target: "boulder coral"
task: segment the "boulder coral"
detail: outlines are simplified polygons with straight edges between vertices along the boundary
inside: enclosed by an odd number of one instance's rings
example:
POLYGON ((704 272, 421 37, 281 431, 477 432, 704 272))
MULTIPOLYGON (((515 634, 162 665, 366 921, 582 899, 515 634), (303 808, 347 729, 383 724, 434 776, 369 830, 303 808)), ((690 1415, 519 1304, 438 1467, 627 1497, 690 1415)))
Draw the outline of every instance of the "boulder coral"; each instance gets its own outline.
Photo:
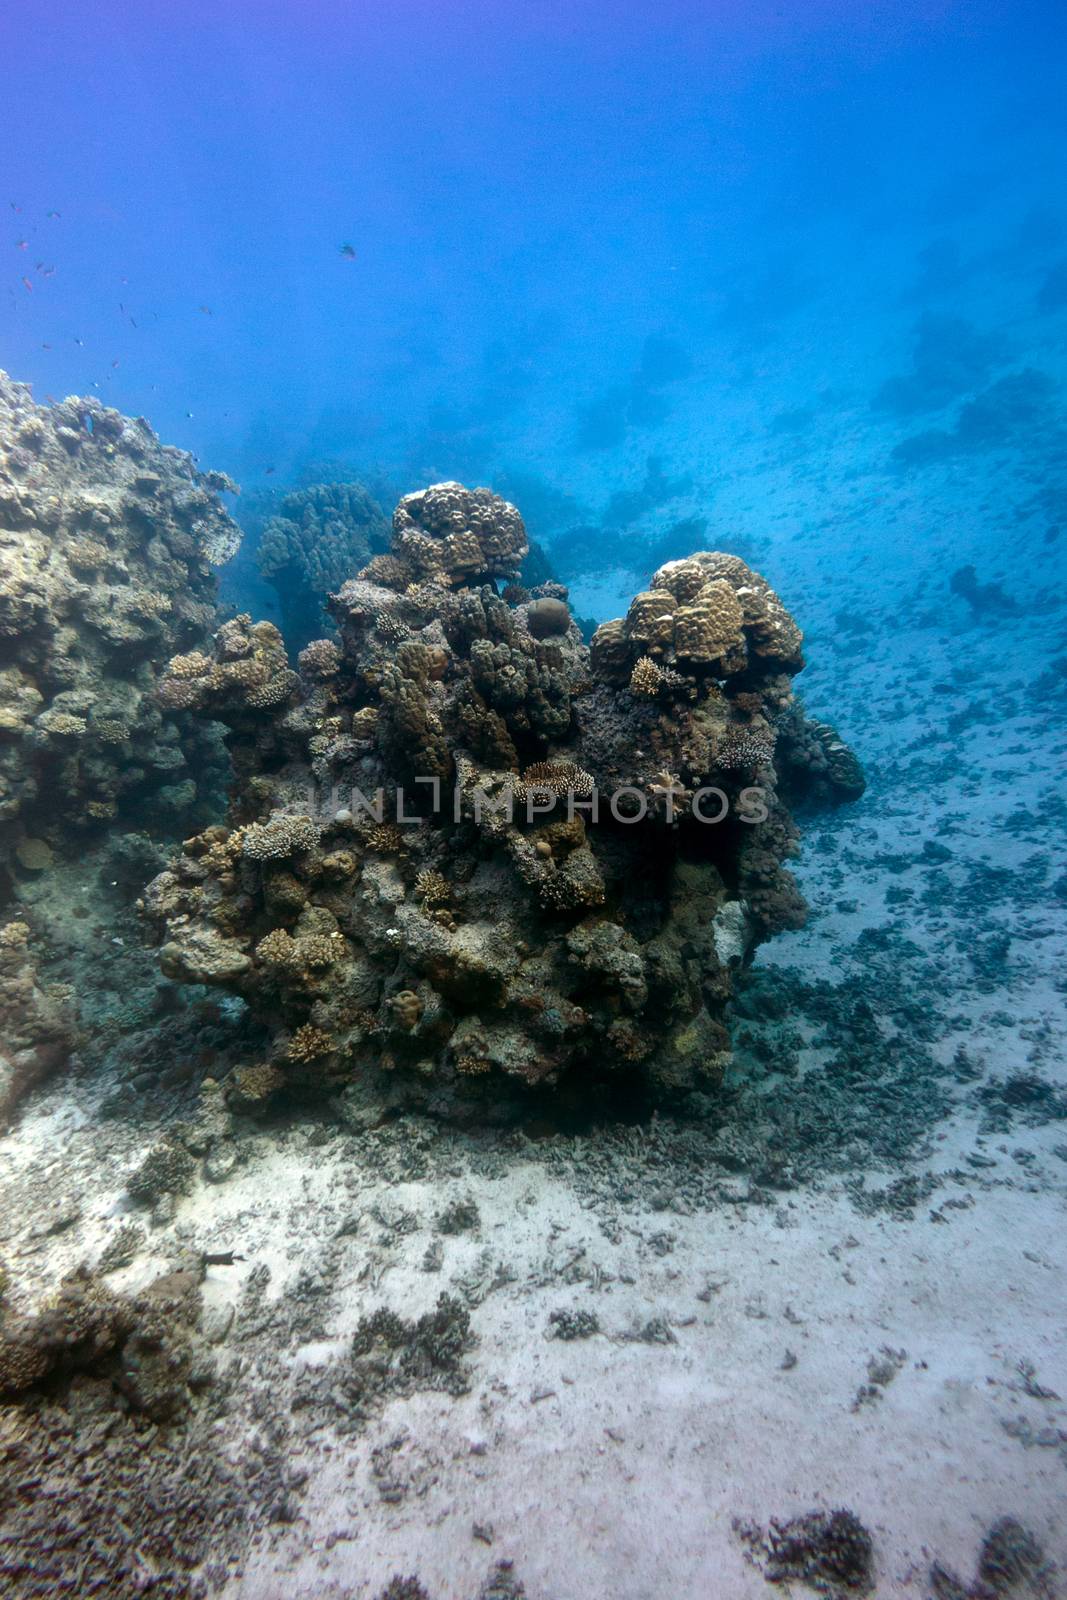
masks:
POLYGON ((388 549, 390 525, 372 494, 360 482, 314 484, 285 496, 263 529, 256 555, 259 570, 277 591, 286 638, 296 648, 320 634, 325 621, 323 599, 374 555, 388 549))
POLYGON ((0 1402, 22 1399, 44 1384, 59 1385, 82 1373, 108 1381, 132 1410, 154 1423, 169 1423, 181 1418, 191 1407, 193 1390, 208 1379, 208 1368, 192 1334, 201 1300, 202 1263, 161 1275, 134 1296, 114 1294, 83 1266, 64 1279, 50 1302, 33 1315, 19 1314, 0 1316, 0 1402))
MULTIPOLYGON (((179 858, 146 889, 143 908, 161 930, 163 968, 173 979, 216 984, 242 996, 273 1037, 267 1060, 241 1068, 229 1090, 234 1109, 259 1108, 278 1092, 332 1092, 342 1113, 363 1126, 377 1108, 417 1102, 445 1115, 502 1114, 533 1087, 585 1102, 628 1085, 665 1101, 716 1085, 730 1057, 726 1016, 734 975, 760 941, 803 922, 805 906, 785 863, 796 847, 796 827, 778 792, 778 742, 802 660, 800 630, 768 584, 736 557, 707 552, 662 567, 622 620, 605 624, 586 648, 559 585, 527 591, 508 584, 526 544, 519 511, 490 492, 444 483, 400 501, 391 546, 330 596, 339 642, 328 675, 303 671, 283 700, 212 690, 188 703, 225 723, 237 778, 228 821, 187 841, 179 858)), ((209 682, 228 654, 221 642, 192 680, 173 665, 164 682, 209 682)), ((243 639, 265 638, 241 618, 243 639)))

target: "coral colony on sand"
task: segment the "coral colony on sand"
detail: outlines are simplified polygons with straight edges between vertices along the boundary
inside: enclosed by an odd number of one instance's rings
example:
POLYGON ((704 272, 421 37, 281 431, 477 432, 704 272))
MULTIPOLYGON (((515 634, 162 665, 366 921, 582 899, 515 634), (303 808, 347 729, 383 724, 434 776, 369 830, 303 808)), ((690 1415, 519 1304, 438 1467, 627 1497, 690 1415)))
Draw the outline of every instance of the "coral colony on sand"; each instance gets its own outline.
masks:
POLYGON ((234 1107, 257 1109, 283 1089, 332 1090, 355 1125, 380 1117, 383 1104, 422 1103, 442 1113, 476 1112, 525 1085, 574 1095, 634 1080, 660 1099, 716 1083, 730 1055, 724 1016, 735 972, 761 940, 804 921, 804 903, 785 865, 797 833, 777 788, 776 751, 784 729, 792 770, 806 772, 837 798, 863 790, 857 763, 829 728, 809 724, 795 711, 790 682, 802 665, 800 630, 768 584, 736 557, 704 552, 662 566, 622 619, 604 624, 585 647, 559 584, 526 591, 514 582, 528 545, 519 510, 490 491, 444 482, 402 498, 394 514, 392 543, 328 598, 340 639, 308 643, 293 671, 278 630, 240 615, 220 627, 210 648, 175 655, 158 685, 160 708, 225 723, 235 778, 228 819, 186 840, 179 858, 146 889, 144 908, 162 931, 162 970, 173 979, 219 986, 243 997, 273 1037, 268 1057, 238 1069, 228 1089, 234 1107))

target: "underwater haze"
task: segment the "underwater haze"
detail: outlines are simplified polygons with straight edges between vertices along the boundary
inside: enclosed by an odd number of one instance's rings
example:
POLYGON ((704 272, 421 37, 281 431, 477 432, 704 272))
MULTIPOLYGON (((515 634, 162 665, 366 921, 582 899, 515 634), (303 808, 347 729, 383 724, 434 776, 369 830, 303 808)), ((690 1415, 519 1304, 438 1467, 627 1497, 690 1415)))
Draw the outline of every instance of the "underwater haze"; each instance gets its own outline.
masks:
POLYGON ((711 1600, 814 1594, 833 1600, 1056 1600, 1067 1595, 1067 159, 1067 8, 1050 0, 230 0, 1 7, 0 308, 0 1594, 13 1600, 711 1600))

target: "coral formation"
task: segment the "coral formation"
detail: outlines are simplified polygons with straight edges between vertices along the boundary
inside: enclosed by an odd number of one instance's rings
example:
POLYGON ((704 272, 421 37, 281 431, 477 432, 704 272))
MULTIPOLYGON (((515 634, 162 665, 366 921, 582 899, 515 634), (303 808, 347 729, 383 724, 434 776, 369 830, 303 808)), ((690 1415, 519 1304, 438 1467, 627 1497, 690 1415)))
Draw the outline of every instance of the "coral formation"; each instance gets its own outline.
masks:
POLYGON ((283 497, 275 515, 264 526, 257 552, 258 569, 277 591, 286 638, 292 648, 299 648, 322 632, 324 598, 365 565, 374 554, 386 551, 389 539, 388 521, 373 496, 361 483, 317 483, 283 497))
POLYGON ((776 725, 775 757, 782 793, 792 807, 803 804, 825 806, 857 801, 865 792, 866 781, 861 763, 855 753, 831 725, 807 717, 799 700, 795 700, 779 714, 776 725))
POLYGON ((130 1406, 154 1422, 171 1421, 188 1408, 195 1353, 189 1335, 199 1309, 202 1272, 188 1268, 163 1275, 134 1297, 112 1294, 83 1267, 64 1280, 52 1302, 33 1315, 9 1315, 0 1322, 0 1397, 9 1400, 39 1386, 86 1371, 108 1377, 130 1406))
POLYGON ((496 496, 447 483, 404 498, 395 513, 393 545, 329 599, 340 641, 327 673, 290 673, 276 632, 241 617, 219 632, 212 656, 172 663, 161 692, 194 686, 185 702, 226 723, 237 777, 229 823, 200 833, 146 891, 145 907, 163 932, 163 970, 173 978, 219 985, 243 996, 274 1038, 267 1059, 227 1087, 231 1104, 260 1107, 275 1088, 329 1090, 357 1124, 400 1093, 447 1113, 509 1100, 520 1085, 591 1095, 597 1083, 632 1077, 660 1098, 682 1095, 718 1081, 729 1055, 724 1016, 734 977, 760 939, 803 922, 804 905, 784 862, 795 849, 795 827, 777 791, 776 748, 801 660, 799 630, 772 589, 737 557, 704 552, 661 568, 621 621, 605 624, 586 648, 558 585, 497 593, 526 547, 520 514, 496 496), (654 696, 632 681, 640 662, 656 675, 654 696), (235 679, 232 667, 258 663, 263 670, 235 679))
POLYGON ((214 743, 204 725, 177 718, 154 698, 158 669, 171 656, 206 642, 217 623, 213 566, 231 557, 239 542, 240 532, 219 501, 219 493, 236 489, 226 476, 200 472, 189 455, 161 445, 144 419, 128 419, 93 398, 71 398, 46 408, 33 403, 28 389, 0 374, 0 878, 11 868, 37 873, 49 865, 46 852, 150 799, 156 812, 176 816, 189 809, 214 743))

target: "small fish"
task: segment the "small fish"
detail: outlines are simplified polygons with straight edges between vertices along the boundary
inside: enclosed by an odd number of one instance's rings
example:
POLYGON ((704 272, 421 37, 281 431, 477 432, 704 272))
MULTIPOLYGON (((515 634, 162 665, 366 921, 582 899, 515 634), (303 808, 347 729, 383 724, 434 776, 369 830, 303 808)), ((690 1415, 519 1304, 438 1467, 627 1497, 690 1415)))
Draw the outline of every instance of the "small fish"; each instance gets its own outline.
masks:
POLYGON ((22 239, 17 242, 16 248, 23 250, 28 249, 28 242, 26 239, 22 239))
POLYGON ((273 475, 277 469, 273 466, 272 466, 265 469, 265 475, 273 475))
POLYGON ((357 260, 357 254, 354 246, 346 242, 340 248, 340 253, 343 258, 347 260, 357 260))
POLYGON ((47 278, 53 276, 56 270, 55 266, 43 267, 43 266, 39 269, 42 276, 47 278))
POLYGON ((52 219, 59 219, 61 215, 57 210, 51 210, 46 213, 47 218, 52 219))
POLYGON ((209 306, 201 304, 198 309, 201 313, 210 316, 214 315, 212 310, 209 306))
POLYGON ((28 292, 33 293, 33 287, 32 283, 28 277, 23 276, 21 281, 28 292))
POLYGON ((11 210, 17 213, 21 213, 22 207, 14 201, 10 201, 9 203, 11 210))
POLYGON ((49 343, 42 343, 42 349, 47 350, 51 350, 53 346, 49 343))
POLYGON ((84 341, 80 338, 75 338, 74 342, 78 347, 83 347, 84 341))

